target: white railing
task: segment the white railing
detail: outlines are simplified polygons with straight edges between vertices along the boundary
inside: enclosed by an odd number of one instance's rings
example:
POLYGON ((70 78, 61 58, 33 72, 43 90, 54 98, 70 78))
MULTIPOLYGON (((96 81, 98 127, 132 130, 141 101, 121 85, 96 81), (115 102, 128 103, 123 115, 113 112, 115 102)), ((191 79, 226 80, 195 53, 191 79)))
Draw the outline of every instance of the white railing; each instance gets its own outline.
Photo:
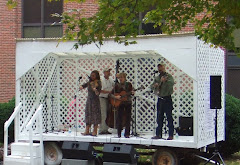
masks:
MULTIPOLYGON (((8 149, 8 129, 13 120, 15 119, 19 112, 22 106, 22 105, 21 101, 18 105, 18 106, 15 107, 14 111, 8 120, 5 122, 4 127, 4 157, 7 157, 8 155, 7 151, 8 149)), ((15 134, 15 138, 15 139, 19 139, 17 138, 16 137, 17 136, 19 136, 15 134)))
POLYGON ((25 130, 23 129, 26 129, 26 126, 27 124, 30 120, 33 115, 34 111, 35 113, 35 108, 36 108, 38 104, 35 102, 30 110, 28 115, 26 119, 24 121, 22 125, 19 130, 19 133, 21 133, 25 130))
POLYGON ((42 113, 43 105, 41 104, 36 111, 31 119, 26 126, 26 129, 29 130, 29 136, 30 152, 30 161, 31 165, 34 165, 33 156, 33 129, 32 127, 35 121, 36 120, 38 119, 39 130, 40 136, 40 148, 41 160, 41 164, 44 165, 44 159, 43 155, 44 150, 43 145, 43 139, 42 132, 43 134, 42 123, 42 113))

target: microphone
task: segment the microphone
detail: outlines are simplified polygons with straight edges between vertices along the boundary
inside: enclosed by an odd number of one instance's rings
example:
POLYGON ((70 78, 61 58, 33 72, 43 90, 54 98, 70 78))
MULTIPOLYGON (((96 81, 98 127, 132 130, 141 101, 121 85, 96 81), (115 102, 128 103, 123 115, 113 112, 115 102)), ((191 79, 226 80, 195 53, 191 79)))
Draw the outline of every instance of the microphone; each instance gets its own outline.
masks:
POLYGON ((79 82, 82 78, 82 77, 81 75, 78 80, 79 82))
POLYGON ((90 80, 91 79, 89 75, 87 75, 88 79, 90 80))
POLYGON ((47 97, 47 93, 44 97, 44 101, 46 101, 47 97))

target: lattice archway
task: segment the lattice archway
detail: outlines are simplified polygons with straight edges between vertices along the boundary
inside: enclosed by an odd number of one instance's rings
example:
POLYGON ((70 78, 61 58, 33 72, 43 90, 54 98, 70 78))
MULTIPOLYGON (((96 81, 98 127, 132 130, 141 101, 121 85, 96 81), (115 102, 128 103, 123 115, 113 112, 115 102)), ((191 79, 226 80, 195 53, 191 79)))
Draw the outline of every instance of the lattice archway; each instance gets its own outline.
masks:
MULTIPOLYGON (((84 122, 86 97, 87 97, 87 90, 83 90, 79 92, 79 85, 88 81, 88 77, 91 71, 97 69, 102 74, 103 69, 106 67, 112 68, 111 74, 113 79, 115 79, 115 74, 116 61, 119 60, 119 72, 123 72, 127 73, 127 80, 133 84, 134 88, 138 88, 142 86, 147 89, 137 92, 136 95, 136 104, 133 104, 132 113, 133 122, 136 118, 136 129, 138 133, 152 133, 156 126, 155 119, 156 121, 155 96, 147 90, 149 86, 153 81, 154 76, 153 71, 157 69, 157 63, 165 63, 167 72, 173 75, 175 81, 173 98, 174 106, 173 115, 175 128, 178 127, 178 120, 179 116, 193 116, 193 79, 163 57, 157 54, 151 54, 141 55, 142 54, 133 56, 129 55, 105 56, 67 56, 63 57, 54 55, 54 56, 49 55, 42 60, 22 77, 21 86, 21 99, 26 105, 25 112, 21 113, 20 122, 21 124, 25 120, 29 110, 33 105, 35 103, 40 104, 40 103, 44 104, 43 117, 44 130, 57 130, 60 125, 68 125, 77 129, 82 132, 85 126, 84 122), (34 93, 34 97, 29 97, 30 93, 34 93)), ((167 128, 165 124, 163 132, 167 133, 167 128)))

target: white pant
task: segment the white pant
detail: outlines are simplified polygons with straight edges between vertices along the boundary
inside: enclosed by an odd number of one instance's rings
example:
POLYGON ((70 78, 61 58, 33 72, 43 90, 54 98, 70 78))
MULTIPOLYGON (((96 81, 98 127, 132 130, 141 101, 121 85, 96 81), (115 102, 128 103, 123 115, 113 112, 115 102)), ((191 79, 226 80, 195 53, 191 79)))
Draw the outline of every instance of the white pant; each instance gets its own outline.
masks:
POLYGON ((99 132, 104 132, 108 131, 108 128, 110 127, 107 126, 105 120, 106 122, 107 114, 107 110, 109 105, 108 98, 104 98, 100 97, 101 114, 101 123, 99 128, 99 132))

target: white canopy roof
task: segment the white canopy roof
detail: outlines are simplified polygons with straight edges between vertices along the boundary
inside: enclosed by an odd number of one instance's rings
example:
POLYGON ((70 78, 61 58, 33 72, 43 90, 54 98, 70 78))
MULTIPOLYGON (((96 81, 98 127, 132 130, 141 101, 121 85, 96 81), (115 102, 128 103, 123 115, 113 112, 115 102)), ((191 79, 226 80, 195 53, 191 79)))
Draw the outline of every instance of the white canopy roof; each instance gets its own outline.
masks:
POLYGON ((168 60, 182 70, 187 74, 194 79, 196 79, 197 61, 197 38, 191 34, 179 34, 177 35, 168 36, 164 35, 140 36, 136 38, 137 44, 126 46, 116 43, 112 40, 107 40, 103 46, 99 49, 95 44, 88 45, 83 47, 81 47, 77 50, 73 49, 74 42, 58 42, 58 39, 18 39, 16 49, 16 80, 18 79, 42 59, 49 54, 53 54, 60 58, 62 57, 67 58, 77 57, 90 56, 88 55, 95 56, 103 55, 110 56, 116 55, 123 56, 142 55, 151 53, 152 54, 159 54, 168 60))

